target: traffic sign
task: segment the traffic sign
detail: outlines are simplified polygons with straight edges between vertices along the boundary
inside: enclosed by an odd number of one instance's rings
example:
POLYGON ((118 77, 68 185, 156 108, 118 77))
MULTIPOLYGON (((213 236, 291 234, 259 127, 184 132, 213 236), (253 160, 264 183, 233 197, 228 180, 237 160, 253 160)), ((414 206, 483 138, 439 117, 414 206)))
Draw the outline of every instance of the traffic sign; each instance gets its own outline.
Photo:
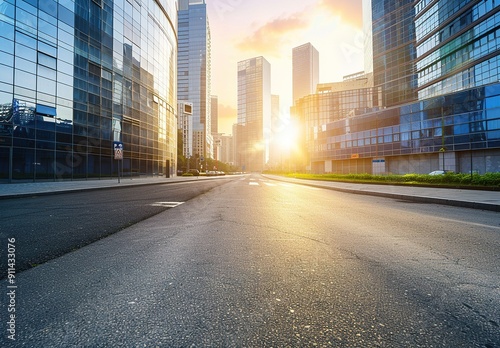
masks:
POLYGON ((113 143, 114 151, 114 159, 117 160, 123 160, 123 143, 119 142, 115 142, 113 143))

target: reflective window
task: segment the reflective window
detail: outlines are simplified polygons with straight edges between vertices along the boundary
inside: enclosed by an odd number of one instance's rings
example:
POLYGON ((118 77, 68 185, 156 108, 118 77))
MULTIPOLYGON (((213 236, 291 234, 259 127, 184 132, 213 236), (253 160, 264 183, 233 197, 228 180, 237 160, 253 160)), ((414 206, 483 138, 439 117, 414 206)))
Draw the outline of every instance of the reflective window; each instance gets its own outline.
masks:
POLYGON ((14 70, 12 66, 1 65, 0 63, 0 76, 2 76, 2 81, 3 83, 12 84, 13 82, 13 72, 14 70))
POLYGON ((36 75, 22 71, 23 70, 15 70, 15 83, 17 86, 21 86, 26 88, 35 89, 36 87, 36 75))
POLYGON ((31 61, 26 60, 19 57, 16 57, 15 61, 15 65, 16 69, 22 70, 29 73, 36 74, 36 63, 31 61))
POLYGON ((57 3, 53 0, 39 0, 39 9, 54 17, 57 17, 57 3))
POLYGON ((6 38, 12 40, 14 39, 14 27, 13 25, 3 21, 0 21, 0 37, 6 38))
POLYGON ((56 62, 56 58, 52 57, 41 52, 38 52, 38 64, 39 64, 52 69, 56 69, 57 65, 56 62))
POLYGON ((4 53, 0 53, 0 64, 6 65, 12 67, 14 63, 14 56, 11 54, 10 54, 3 52, 4 53))

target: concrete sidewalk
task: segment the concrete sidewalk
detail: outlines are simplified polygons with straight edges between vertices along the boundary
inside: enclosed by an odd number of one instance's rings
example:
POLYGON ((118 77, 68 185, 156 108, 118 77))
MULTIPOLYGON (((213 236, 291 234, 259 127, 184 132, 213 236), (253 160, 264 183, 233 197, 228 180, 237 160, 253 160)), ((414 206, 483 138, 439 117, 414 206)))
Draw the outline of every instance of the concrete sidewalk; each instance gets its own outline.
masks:
POLYGON ((297 179, 271 175, 265 175, 268 179, 290 182, 317 187, 330 189, 349 193, 370 195, 388 197, 392 198, 417 202, 441 204, 455 206, 500 212, 500 191, 475 190, 446 188, 422 187, 391 185, 361 184, 297 179))
MULTIPOLYGON (((296 179, 272 175, 263 175, 269 179, 283 181, 357 194, 374 195, 418 202, 441 204, 500 212, 500 191, 492 191, 444 188, 415 187, 387 185, 361 184, 296 179)), ((0 184, 0 199, 52 194, 67 192, 76 192, 86 190, 120 188, 129 186, 166 184, 197 180, 207 180, 220 177, 174 177, 170 178, 160 177, 147 177, 143 178, 122 178, 119 184, 117 179, 59 181, 28 183, 20 183, 0 184)))
POLYGON ((0 184, 0 199, 5 198, 15 198, 28 196, 53 194, 67 192, 76 192, 90 190, 105 189, 120 188, 130 186, 144 185, 165 184, 187 181, 198 180, 198 177, 174 177, 170 178, 160 177, 137 177, 135 178, 121 178, 119 184, 117 178, 109 179, 93 179, 83 180, 61 181, 34 182, 14 183, 10 183, 0 184))

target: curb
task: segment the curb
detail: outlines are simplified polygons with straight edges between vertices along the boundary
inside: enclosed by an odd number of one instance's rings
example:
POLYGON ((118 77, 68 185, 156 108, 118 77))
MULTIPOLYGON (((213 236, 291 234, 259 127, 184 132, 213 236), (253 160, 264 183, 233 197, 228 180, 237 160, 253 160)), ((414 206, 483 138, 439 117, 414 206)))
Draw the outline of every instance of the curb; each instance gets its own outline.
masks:
POLYGON ((307 182, 300 183, 300 182, 273 177, 263 175, 268 179, 285 182, 291 182, 307 186, 332 190, 352 194, 366 195, 390 198, 422 203, 429 203, 468 208, 498 212, 500 212, 500 205, 493 204, 447 199, 431 197, 427 197, 408 195, 385 192, 365 191, 335 187, 307 182))

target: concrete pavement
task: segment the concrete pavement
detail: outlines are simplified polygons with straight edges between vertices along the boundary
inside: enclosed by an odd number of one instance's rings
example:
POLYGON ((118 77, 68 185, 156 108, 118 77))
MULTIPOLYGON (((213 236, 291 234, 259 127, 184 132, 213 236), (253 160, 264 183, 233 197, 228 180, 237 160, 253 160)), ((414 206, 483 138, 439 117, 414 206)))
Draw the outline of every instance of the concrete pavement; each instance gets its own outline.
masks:
MULTIPOLYGON (((417 187, 386 185, 360 184, 297 179, 271 175, 264 175, 267 179, 283 181, 357 194, 362 194, 380 196, 426 203, 432 203, 456 206, 500 212, 500 191, 493 191, 443 188, 417 187)), ((145 178, 122 178, 118 184, 118 179, 61 181, 45 182, 0 184, 0 198, 11 198, 75 191, 117 188, 130 186, 143 185, 165 184, 185 181, 213 179, 221 177, 174 177, 170 178, 158 177, 149 177, 145 178)))
POLYGON ((475 190, 444 188, 391 185, 361 184, 299 179, 287 178, 279 176, 269 175, 264 176, 270 179, 291 182, 317 187, 330 189, 349 193, 388 197, 396 199, 408 200, 416 202, 441 204, 500 212, 500 191, 475 190))
POLYGON ((75 192, 87 190, 108 189, 125 187, 130 186, 144 185, 165 184, 183 181, 197 180, 197 177, 174 177, 170 178, 160 177, 137 177, 135 178, 121 178, 119 183, 117 178, 109 179, 95 179, 83 180, 61 181, 31 182, 0 184, 0 199, 5 198, 14 198, 37 195, 53 194, 67 192, 75 192))

